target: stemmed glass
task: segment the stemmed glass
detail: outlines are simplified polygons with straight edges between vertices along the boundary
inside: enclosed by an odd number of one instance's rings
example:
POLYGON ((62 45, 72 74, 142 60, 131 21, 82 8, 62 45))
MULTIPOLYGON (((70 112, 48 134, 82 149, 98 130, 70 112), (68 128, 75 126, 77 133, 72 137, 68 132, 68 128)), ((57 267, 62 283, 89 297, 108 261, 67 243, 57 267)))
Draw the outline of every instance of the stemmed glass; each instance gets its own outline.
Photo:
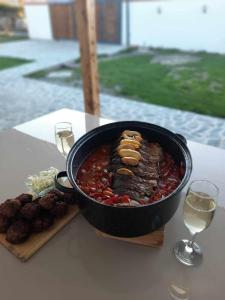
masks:
POLYGON ((68 154, 74 143, 74 137, 72 129, 72 124, 68 122, 60 122, 55 125, 55 135, 56 145, 60 153, 66 158, 68 154))
POLYGON ((196 235, 204 230, 209 227, 213 218, 215 211, 216 207, 216 203, 218 196, 219 191, 217 186, 211 182, 206 180, 197 180, 192 182, 187 192, 186 197, 184 203, 183 211, 184 223, 188 229, 192 237, 191 240, 182 240, 177 242, 175 246, 174 251, 176 258, 182 263, 191 266, 200 264, 203 258, 201 249, 199 245, 195 242, 196 235))

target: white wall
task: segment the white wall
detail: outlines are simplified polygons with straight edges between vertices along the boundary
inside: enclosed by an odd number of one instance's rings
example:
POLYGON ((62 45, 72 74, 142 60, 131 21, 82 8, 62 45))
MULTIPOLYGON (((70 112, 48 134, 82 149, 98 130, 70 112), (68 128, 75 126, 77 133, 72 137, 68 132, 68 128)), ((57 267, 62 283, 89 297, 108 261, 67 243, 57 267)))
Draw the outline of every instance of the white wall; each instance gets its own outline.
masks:
POLYGON ((9 5, 18 6, 19 5, 19 1, 17 0, 0 0, 0 4, 4 4, 9 5))
MULTIPOLYGON (((130 40, 132 45, 177 48, 185 50, 205 50, 211 52, 216 52, 225 53, 225 0, 193 0, 172 1, 142 2, 130 2, 130 40), (202 9, 205 4, 207 7, 207 14, 203 13, 202 9), (161 15, 156 11, 160 7, 161 9, 161 15)), ((122 29, 123 39, 122 39, 125 44, 125 28, 122 29)), ((123 15, 125 19, 125 6, 123 3, 123 15)))
POLYGON ((27 21, 29 37, 35 39, 51 39, 53 38, 52 33, 50 15, 49 8, 47 4, 37 4, 31 5, 33 4, 26 4, 25 7, 26 21, 27 21))

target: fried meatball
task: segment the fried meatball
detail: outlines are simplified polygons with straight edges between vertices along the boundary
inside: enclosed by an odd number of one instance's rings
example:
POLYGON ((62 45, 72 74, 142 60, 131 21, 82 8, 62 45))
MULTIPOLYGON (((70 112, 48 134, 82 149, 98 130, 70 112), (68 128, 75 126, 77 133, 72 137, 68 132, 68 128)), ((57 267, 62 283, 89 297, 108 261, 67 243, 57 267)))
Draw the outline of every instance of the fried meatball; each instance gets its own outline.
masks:
POLYGON ((39 202, 40 206, 45 209, 47 210, 51 210, 55 205, 56 200, 54 195, 47 195, 43 197, 39 200, 39 202))
POLYGON ((10 225, 11 223, 10 219, 9 219, 6 217, 2 215, 0 215, 0 233, 5 233, 10 225))
POLYGON ((21 206, 21 202, 17 199, 11 199, 11 202, 14 206, 16 210, 17 208, 17 211, 20 210, 21 206))
POLYGON ((42 215, 37 218, 32 222, 32 226, 33 232, 41 232, 47 229, 52 225, 54 221, 52 216, 47 214, 44 214, 42 215))
POLYGON ((41 197, 39 197, 35 198, 32 202, 33 203, 39 204, 39 199, 40 201, 41 197))
POLYGON ((55 200, 58 201, 63 200, 63 193, 62 193, 59 191, 55 189, 53 190, 51 190, 48 194, 48 195, 52 195, 55 196, 55 200))
POLYGON ((15 198, 18 200, 19 200, 22 206, 26 204, 31 202, 33 197, 31 194, 26 194, 24 193, 15 198))
POLYGON ((64 196, 64 200, 67 204, 72 205, 76 204, 77 200, 76 202, 76 197, 74 192, 68 192, 70 193, 65 193, 64 196))
POLYGON ((14 244, 16 244, 24 242, 29 236, 31 232, 31 228, 29 223, 27 221, 21 220, 19 220, 15 222, 8 228, 6 235, 6 240, 11 243, 14 244))
POLYGON ((5 216, 7 218, 13 218, 19 210, 21 206, 21 204, 19 200, 15 199, 9 199, 0 205, 0 215, 5 216))
POLYGON ((41 208, 39 204, 35 203, 28 203, 24 205, 20 211, 21 216, 28 220, 31 220, 35 218, 40 214, 41 208))
POLYGON ((54 207, 50 210, 50 213, 56 218, 61 218, 66 214, 68 210, 68 206, 65 202, 59 201, 58 201, 54 207))

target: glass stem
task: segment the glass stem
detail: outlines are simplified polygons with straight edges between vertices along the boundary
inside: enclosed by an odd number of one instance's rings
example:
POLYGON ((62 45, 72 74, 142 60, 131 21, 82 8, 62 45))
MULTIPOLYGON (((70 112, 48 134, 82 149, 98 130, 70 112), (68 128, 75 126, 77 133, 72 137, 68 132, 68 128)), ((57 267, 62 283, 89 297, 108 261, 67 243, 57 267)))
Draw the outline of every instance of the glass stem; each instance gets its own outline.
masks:
POLYGON ((193 244, 195 241, 197 234, 196 232, 193 236, 192 234, 191 240, 188 242, 188 246, 191 248, 193 248, 193 244))
POLYGON ((62 138, 60 138, 61 145, 63 153, 62 156, 63 154, 64 158, 66 158, 66 154, 64 148, 64 146, 62 138))

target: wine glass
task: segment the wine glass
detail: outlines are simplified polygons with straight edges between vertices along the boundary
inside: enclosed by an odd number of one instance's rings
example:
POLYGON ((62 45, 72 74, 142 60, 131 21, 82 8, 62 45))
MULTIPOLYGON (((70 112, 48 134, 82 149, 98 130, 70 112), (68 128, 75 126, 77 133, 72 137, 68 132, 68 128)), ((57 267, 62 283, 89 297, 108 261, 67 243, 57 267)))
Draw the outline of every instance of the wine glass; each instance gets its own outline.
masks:
POLYGON ((55 125, 55 135, 56 145, 60 153, 66 158, 68 154, 74 143, 74 137, 72 129, 72 124, 68 122, 60 122, 55 125))
POLYGON ((206 180, 197 180, 192 182, 187 192, 186 197, 184 203, 183 210, 184 224, 188 229, 192 237, 191 240, 182 240, 177 242, 175 246, 174 251, 176 258, 182 263, 186 265, 191 266, 197 265, 201 263, 203 257, 201 249, 199 245, 195 241, 196 235, 204 230, 209 227, 213 218, 215 212, 218 195, 219 190, 217 186, 211 182, 206 180))

